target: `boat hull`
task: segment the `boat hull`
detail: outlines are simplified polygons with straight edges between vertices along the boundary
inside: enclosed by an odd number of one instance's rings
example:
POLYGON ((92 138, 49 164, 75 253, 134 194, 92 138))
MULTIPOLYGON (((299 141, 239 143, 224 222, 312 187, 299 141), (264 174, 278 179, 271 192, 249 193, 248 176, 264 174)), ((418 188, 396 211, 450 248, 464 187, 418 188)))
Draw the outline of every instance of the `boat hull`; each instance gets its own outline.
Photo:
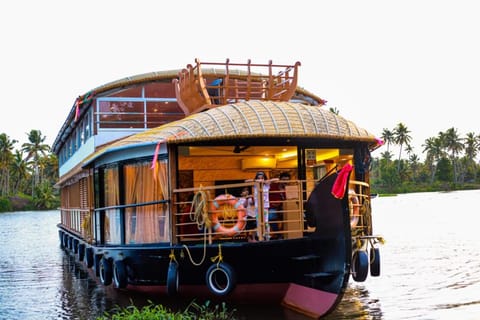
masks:
POLYGON ((333 310, 337 303, 341 298, 348 282, 349 273, 346 268, 325 272, 326 266, 339 257, 333 257, 328 249, 336 246, 331 239, 323 239, 312 234, 299 239, 283 240, 274 240, 266 242, 221 242, 208 245, 200 244, 185 246, 154 245, 150 246, 92 246, 67 230, 60 228, 59 233, 62 246, 68 254, 75 256, 76 260, 87 268, 102 284, 118 288, 118 276, 111 271, 105 275, 104 264, 108 263, 112 269, 119 262, 123 264, 125 273, 123 280, 127 289, 137 291, 155 291, 160 294, 188 297, 202 297, 214 300, 223 300, 253 303, 266 301, 281 304, 313 317, 319 317, 333 310), (227 279, 232 282, 224 293, 216 291, 208 277, 210 270, 223 265, 228 265, 227 279), (169 288, 170 282, 169 266, 173 263, 177 264, 178 286, 172 293, 169 288), (84 256, 80 257, 82 251, 84 256))

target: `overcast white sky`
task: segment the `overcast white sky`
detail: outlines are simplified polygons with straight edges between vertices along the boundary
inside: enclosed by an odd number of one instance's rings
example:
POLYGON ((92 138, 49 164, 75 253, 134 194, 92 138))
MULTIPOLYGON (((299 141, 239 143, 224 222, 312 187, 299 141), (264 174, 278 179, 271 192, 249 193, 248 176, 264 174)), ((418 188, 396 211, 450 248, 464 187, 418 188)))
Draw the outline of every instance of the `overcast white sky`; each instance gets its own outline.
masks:
POLYGON ((19 141, 17 148, 25 141, 30 129, 38 129, 47 137, 46 142, 51 145, 77 96, 105 83, 136 74, 162 70, 179 69, 195 60, 222 62, 228 57, 232 61, 266 63, 270 59, 279 64, 292 64, 301 61, 299 85, 327 100, 327 107, 336 107, 340 114, 379 136, 384 128, 392 129, 401 121, 410 130, 415 153, 420 154, 424 140, 454 126, 461 137, 470 131, 480 135, 478 121, 480 78, 480 4, 476 1, 439 1, 435 0, 371 1, 253 0, 231 1, 140 1, 104 0, 100 1, 26 0, 22 1, 1 1, 0 8, 1 57, 0 61, 1 93, 0 131, 19 141))

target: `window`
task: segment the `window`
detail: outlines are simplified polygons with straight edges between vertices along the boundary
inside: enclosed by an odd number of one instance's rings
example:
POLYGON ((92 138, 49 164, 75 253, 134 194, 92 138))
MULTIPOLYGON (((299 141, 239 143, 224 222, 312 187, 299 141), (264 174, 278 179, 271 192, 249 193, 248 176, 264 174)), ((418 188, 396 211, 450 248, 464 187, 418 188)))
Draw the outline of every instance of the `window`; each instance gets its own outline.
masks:
MULTIPOLYGON (((161 160, 157 162, 158 168, 158 174, 154 176, 155 171, 151 169, 151 162, 149 161, 125 165, 123 169, 125 183, 125 200, 126 204, 143 204, 166 199, 168 195, 167 184, 167 160, 161 160)), ((168 208, 167 204, 159 203, 161 204, 151 204, 139 206, 127 207, 125 211, 125 225, 126 233, 125 240, 127 244, 152 243, 169 241, 168 224, 168 208)))

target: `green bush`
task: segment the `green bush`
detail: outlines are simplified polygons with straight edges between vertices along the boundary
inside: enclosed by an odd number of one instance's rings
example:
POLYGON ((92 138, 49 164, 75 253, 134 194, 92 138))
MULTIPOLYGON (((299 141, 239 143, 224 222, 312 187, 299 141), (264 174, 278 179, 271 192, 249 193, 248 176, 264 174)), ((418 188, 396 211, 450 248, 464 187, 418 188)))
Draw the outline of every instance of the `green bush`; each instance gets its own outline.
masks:
POLYGON ((210 302, 208 300, 204 305, 200 305, 194 302, 190 303, 184 311, 175 312, 161 305, 156 305, 149 301, 149 305, 145 306, 141 309, 139 309, 133 305, 123 308, 118 307, 113 310, 113 314, 106 312, 104 316, 96 319, 99 320, 105 320, 109 319, 114 320, 232 320, 236 319, 233 314, 234 314, 235 310, 229 311, 225 303, 220 305, 210 306, 210 302))
POLYGON ((8 198, 0 197, 0 212, 6 212, 13 211, 12 209, 12 205, 9 199, 8 198))

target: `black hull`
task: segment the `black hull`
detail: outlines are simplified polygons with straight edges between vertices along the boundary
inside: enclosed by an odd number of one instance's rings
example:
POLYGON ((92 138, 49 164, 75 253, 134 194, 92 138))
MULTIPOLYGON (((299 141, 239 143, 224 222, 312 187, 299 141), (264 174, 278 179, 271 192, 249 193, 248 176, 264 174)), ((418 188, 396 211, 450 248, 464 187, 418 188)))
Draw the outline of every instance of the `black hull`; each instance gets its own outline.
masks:
POLYGON ((351 252, 351 240, 347 199, 335 199, 329 191, 337 175, 332 175, 317 185, 310 198, 307 207, 307 219, 310 226, 315 228, 314 232, 306 233, 304 237, 295 239, 251 242, 215 242, 211 244, 201 243, 185 245, 103 246, 92 246, 60 226, 59 233, 62 246, 91 269, 104 285, 111 285, 117 288, 139 286, 164 286, 167 294, 182 294, 182 288, 196 288, 226 299, 239 294, 239 292, 260 286, 274 288, 283 304, 315 317, 331 312, 340 301, 346 288, 350 274, 351 252), (211 272, 222 267, 227 279, 221 280, 220 288, 214 287, 211 272), (305 296, 312 301, 312 306, 304 305, 305 296))

